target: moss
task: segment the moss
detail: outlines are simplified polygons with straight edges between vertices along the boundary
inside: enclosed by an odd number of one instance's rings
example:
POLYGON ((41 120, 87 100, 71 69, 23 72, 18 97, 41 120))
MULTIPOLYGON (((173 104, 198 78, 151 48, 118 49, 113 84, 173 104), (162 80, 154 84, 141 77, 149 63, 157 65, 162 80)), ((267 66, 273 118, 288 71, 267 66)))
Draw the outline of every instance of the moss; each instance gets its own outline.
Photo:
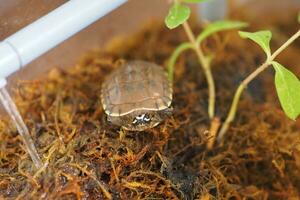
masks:
MULTIPOLYGON (((216 146, 208 152, 205 147, 208 140, 209 119, 206 113, 207 103, 207 87, 196 58, 193 52, 186 52, 179 60, 176 66, 173 104, 174 108, 173 116, 154 129, 138 133, 125 131, 111 125, 106 122, 100 101, 100 88, 103 80, 115 67, 119 59, 143 59, 164 65, 175 46, 186 39, 184 34, 180 29, 171 32, 165 29, 162 24, 153 23, 129 38, 120 39, 112 44, 105 52, 97 51, 89 52, 75 67, 68 71, 52 70, 46 79, 22 84, 16 89, 16 101, 33 136, 39 152, 47 166, 37 172, 23 148, 18 135, 8 119, 4 118, 0 120, 0 197, 10 199, 176 199, 296 199, 300 197, 300 124, 289 120, 284 116, 274 95, 270 72, 264 74, 251 84, 239 106, 237 119, 229 131, 222 145, 216 146)), ((240 40, 235 32, 232 32, 216 36, 208 41, 205 47, 207 52, 212 48, 219 52, 213 67, 218 90, 217 99, 217 115, 223 119, 225 115, 237 84, 263 60, 262 54, 247 42, 240 40)))

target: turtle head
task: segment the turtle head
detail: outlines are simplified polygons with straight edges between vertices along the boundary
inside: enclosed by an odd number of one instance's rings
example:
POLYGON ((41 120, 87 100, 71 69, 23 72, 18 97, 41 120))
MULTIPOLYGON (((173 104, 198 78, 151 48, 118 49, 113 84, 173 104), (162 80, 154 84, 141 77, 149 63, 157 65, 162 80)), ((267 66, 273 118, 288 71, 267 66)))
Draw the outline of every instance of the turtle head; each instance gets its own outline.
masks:
POLYGON ((121 125, 126 129, 136 131, 142 131, 147 129, 152 128, 156 126, 162 121, 166 118, 170 116, 172 113, 173 109, 174 108, 170 107, 163 110, 157 111, 140 111, 129 115, 130 119, 129 119, 131 123, 130 124, 128 120, 128 123, 121 125))
POLYGON ((123 116, 115 117, 108 117, 109 121, 116 125, 121 126, 126 129, 132 131, 143 131, 147 129, 152 128, 156 126, 162 121, 169 116, 172 112, 172 108, 167 108, 167 109, 160 111, 141 111, 133 112, 129 114, 123 116))
POLYGON ((123 124, 123 127, 126 129, 136 131, 143 131, 143 130, 151 128, 155 126, 160 122, 162 121, 162 120, 158 114, 159 113, 153 112, 141 112, 137 113, 134 113, 130 116, 129 117, 131 118, 129 123, 123 124))
POLYGON ((132 125, 136 126, 140 124, 147 124, 151 122, 151 116, 147 113, 143 113, 145 114, 142 114, 135 116, 132 122, 132 125))

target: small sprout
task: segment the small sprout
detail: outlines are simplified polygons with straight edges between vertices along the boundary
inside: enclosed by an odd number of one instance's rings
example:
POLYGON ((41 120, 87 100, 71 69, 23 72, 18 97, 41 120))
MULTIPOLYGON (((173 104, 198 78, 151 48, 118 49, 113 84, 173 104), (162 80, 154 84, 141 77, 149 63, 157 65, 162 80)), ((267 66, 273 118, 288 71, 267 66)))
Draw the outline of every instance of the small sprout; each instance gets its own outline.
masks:
POLYGON ((239 35, 243 38, 247 38, 250 39, 256 43, 263 49, 266 54, 268 59, 271 57, 270 42, 272 37, 272 33, 270 31, 266 30, 262 31, 260 31, 252 33, 251 32, 247 32, 239 31, 239 35))
MULTIPOLYGON (((251 81, 257 77, 257 76, 271 65, 273 65, 275 72, 275 84, 279 99, 282 107, 284 111, 288 117, 294 120, 299 116, 300 112, 300 82, 295 75, 280 64, 275 61, 276 57, 300 36, 300 29, 292 36, 280 47, 273 53, 271 53, 270 46, 270 41, 272 37, 272 33, 268 30, 255 32, 254 33, 248 32, 239 32, 241 37, 250 39, 257 43, 265 52, 267 54, 267 58, 265 62, 261 65, 241 82, 235 93, 229 112, 226 119, 221 128, 218 135, 218 142, 221 142, 221 140, 227 131, 231 122, 234 120, 237 110, 238 103, 242 93, 251 81)), ((298 22, 300 17, 299 13, 298 22)))
POLYGON ((174 3, 172 7, 171 7, 167 16, 165 19, 165 23, 166 25, 169 29, 173 29, 184 23, 189 18, 191 11, 189 7, 184 5, 182 5, 178 3, 174 3))
POLYGON ((300 24, 300 13, 299 11, 298 17, 298 21, 300 24))
POLYGON ((300 113, 300 82, 296 76, 293 73, 277 62, 273 61, 272 64, 275 70, 275 84, 277 93, 282 107, 287 116, 291 119, 295 120, 298 116, 300 113))
POLYGON ((200 43, 209 36, 217 32, 225 30, 242 28, 248 25, 243 22, 232 21, 226 20, 222 21, 218 21, 210 24, 199 34, 197 38, 196 38, 187 21, 190 15, 190 8, 181 3, 198 3, 207 1, 209 0, 174 0, 172 7, 171 7, 167 16, 165 19, 165 23, 168 28, 172 29, 182 25, 188 37, 189 41, 179 45, 175 50, 171 56, 168 62, 168 71, 169 79, 172 83, 173 79, 174 66, 177 59, 182 52, 188 49, 193 49, 197 56, 200 64, 204 72, 208 85, 209 96, 208 103, 208 112, 209 118, 213 119, 215 112, 215 85, 213 77, 211 70, 211 62, 214 57, 214 54, 210 55, 205 55, 201 48, 200 43))

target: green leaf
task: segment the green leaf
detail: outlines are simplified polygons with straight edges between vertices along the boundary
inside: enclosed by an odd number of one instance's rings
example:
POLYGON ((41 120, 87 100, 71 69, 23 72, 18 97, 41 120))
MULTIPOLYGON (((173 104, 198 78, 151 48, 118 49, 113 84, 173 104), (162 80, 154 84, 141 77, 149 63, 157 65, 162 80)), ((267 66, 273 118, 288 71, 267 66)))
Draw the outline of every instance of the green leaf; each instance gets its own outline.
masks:
POLYGON ((300 113, 300 82, 296 76, 290 71, 277 62, 273 61, 272 64, 275 70, 275 84, 278 96, 282 107, 287 116, 291 119, 295 120, 300 113))
POLYGON ((187 3, 199 3, 211 1, 212 0, 182 0, 182 2, 187 3))
POLYGON ((300 13, 299 11, 298 17, 298 21, 300 24, 300 13))
POLYGON ((173 82, 173 79, 174 67, 177 59, 182 52, 188 49, 192 49, 193 47, 193 46, 190 42, 187 42, 180 44, 173 52, 168 62, 168 76, 170 81, 173 82))
POLYGON ((166 18, 165 19, 165 23, 166 25, 169 29, 173 29, 184 23, 189 17, 191 12, 190 8, 188 6, 182 5, 178 3, 175 3, 170 9, 168 14, 166 18))
POLYGON ((271 57, 270 42, 272 37, 272 33, 270 31, 266 30, 262 31, 261 31, 250 33, 252 32, 247 32, 239 31, 239 35, 243 38, 247 38, 250 39, 256 43, 263 49, 267 56, 267 58, 269 58, 271 57))
POLYGON ((221 21, 216 21, 206 26, 204 30, 198 35, 196 40, 198 45, 200 45, 201 42, 208 37, 213 34, 220 31, 223 31, 231 29, 237 29, 246 27, 249 24, 242 22, 238 21, 220 20, 221 21))

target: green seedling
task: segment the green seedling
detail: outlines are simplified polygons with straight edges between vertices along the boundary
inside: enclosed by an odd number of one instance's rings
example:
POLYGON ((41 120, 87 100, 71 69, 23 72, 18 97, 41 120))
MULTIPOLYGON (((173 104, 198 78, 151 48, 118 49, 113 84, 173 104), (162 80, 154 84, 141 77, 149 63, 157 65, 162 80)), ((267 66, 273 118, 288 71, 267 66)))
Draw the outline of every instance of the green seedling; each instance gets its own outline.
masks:
MULTIPOLYGON (((249 83, 261 73, 270 66, 273 66, 275 73, 275 85, 281 106, 286 115, 291 119, 294 120, 300 115, 300 82, 296 76, 290 71, 281 64, 275 61, 276 57, 300 36, 300 29, 292 36, 280 47, 272 54, 270 47, 270 42, 272 37, 272 33, 268 30, 251 33, 249 32, 239 32, 240 36, 244 38, 252 40, 260 46, 266 54, 266 58, 265 62, 241 82, 235 93, 234 98, 232 103, 227 117, 220 130, 218 137, 219 143, 227 131, 231 122, 234 120, 237 110, 238 103, 242 93, 249 83)), ((299 13, 298 18, 300 24, 300 15, 299 13)))
POLYGON ((165 24, 169 29, 173 29, 177 27, 182 25, 188 37, 189 41, 181 44, 175 49, 169 60, 168 65, 169 78, 172 83, 173 77, 174 67, 177 59, 184 51, 189 49, 193 50, 196 54, 198 58, 200 64, 204 72, 208 85, 209 96, 208 103, 208 114, 211 120, 214 118, 215 110, 215 84, 211 70, 211 62, 215 55, 211 54, 205 55, 201 47, 202 42, 210 36, 218 32, 233 29, 239 29, 247 26, 247 24, 243 22, 226 20, 218 21, 209 24, 204 28, 202 32, 195 36, 190 27, 187 21, 189 19, 191 12, 190 7, 189 7, 183 3, 198 3, 203 2, 208 0, 174 0, 172 5, 166 18, 165 19, 165 24))

